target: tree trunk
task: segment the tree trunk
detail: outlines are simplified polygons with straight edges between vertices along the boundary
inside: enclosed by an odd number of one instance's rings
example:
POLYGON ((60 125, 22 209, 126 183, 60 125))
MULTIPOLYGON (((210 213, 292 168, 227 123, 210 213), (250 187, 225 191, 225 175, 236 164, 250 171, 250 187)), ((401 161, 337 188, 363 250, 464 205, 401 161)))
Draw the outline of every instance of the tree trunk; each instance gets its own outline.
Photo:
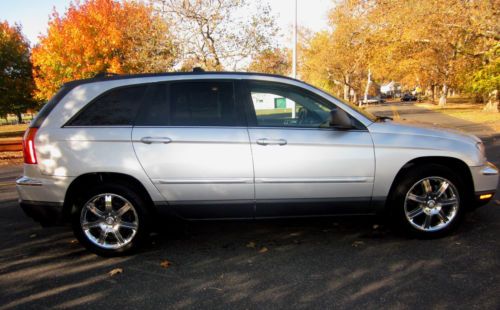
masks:
POLYGON ((353 91, 353 102, 354 104, 358 104, 358 96, 356 91, 353 91))
POLYGON ((18 120, 18 124, 21 124, 22 122, 22 113, 20 112, 16 112, 16 115, 18 120))
POLYGON ((432 99, 432 103, 435 103, 436 95, 435 97, 436 93, 436 89, 435 91, 436 85, 432 85, 431 87, 432 99))
POLYGON ((370 89, 371 81, 371 71, 370 69, 368 70, 367 83, 365 88, 364 97, 364 102, 366 103, 368 99, 369 87, 370 89))
POLYGON ((439 102, 439 106, 444 108, 447 102, 448 90, 448 85, 446 84, 444 84, 442 90, 441 96, 439 102))
POLYGON ((498 90, 489 93, 489 99, 487 103, 483 109, 483 111, 488 112, 493 112, 498 113, 499 98, 500 95, 498 90))
POLYGON ((344 85, 344 90, 343 88, 344 93, 343 97, 345 101, 349 101, 350 90, 349 83, 349 76, 348 74, 345 78, 344 85))

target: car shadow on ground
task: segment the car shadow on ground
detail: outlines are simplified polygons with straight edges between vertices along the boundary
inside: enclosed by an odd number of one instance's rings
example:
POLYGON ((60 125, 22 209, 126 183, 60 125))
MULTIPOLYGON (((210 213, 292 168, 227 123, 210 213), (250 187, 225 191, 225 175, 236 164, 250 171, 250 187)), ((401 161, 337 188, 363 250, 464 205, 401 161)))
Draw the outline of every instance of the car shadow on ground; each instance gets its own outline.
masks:
POLYGON ((161 307, 185 308, 208 307, 245 308, 252 307, 267 308, 340 306, 345 307, 418 307, 423 306, 450 307, 456 305, 457 298, 467 305, 480 305, 484 308, 494 308, 500 301, 494 290, 483 290, 484 286, 496 287, 498 275, 492 275, 492 268, 498 268, 498 247, 499 215, 475 211, 455 234, 439 240, 422 240, 407 238, 390 231, 378 218, 368 217, 331 218, 253 222, 217 222, 187 223, 153 236, 144 250, 133 256, 105 259, 87 252, 74 239, 68 227, 42 229, 21 214, 14 201, 3 201, 1 223, 3 227, 0 237, 3 245, 0 251, 0 309, 33 307, 38 308, 95 307, 99 306, 156 308, 161 307), (113 270, 122 271, 113 276, 108 273, 113 270))

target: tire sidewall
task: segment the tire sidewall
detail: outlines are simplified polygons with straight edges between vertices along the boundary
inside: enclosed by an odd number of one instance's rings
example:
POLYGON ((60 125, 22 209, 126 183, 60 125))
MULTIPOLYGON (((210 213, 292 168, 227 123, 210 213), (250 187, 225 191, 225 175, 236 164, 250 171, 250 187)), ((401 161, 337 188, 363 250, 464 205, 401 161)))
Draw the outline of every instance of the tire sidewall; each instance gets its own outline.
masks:
POLYGON ((417 165, 411 169, 401 178, 398 181, 391 196, 391 206, 390 210, 391 216, 396 227, 413 236, 423 238, 432 238, 441 237, 451 232, 459 225, 463 218, 468 199, 465 194, 466 193, 464 183, 458 175, 446 166, 435 164, 417 165), (406 217, 405 210, 405 204, 406 196, 410 189, 419 181, 428 177, 440 177, 446 179, 454 185, 458 192, 459 203, 457 213, 450 224, 438 231, 423 231, 413 227, 406 217))
POLYGON ((104 257, 121 256, 130 254, 137 250, 140 244, 143 242, 147 235, 148 219, 149 217, 145 207, 146 205, 143 199, 131 188, 123 184, 115 183, 113 184, 100 184, 82 192, 76 198, 71 213, 71 225, 74 233, 79 242, 92 252, 104 257), (93 197, 105 193, 110 193, 120 195, 129 201, 134 207, 138 217, 139 226, 136 234, 130 243, 125 246, 118 249, 107 249, 99 247, 92 243, 87 237, 81 227, 80 218, 83 206, 93 197))

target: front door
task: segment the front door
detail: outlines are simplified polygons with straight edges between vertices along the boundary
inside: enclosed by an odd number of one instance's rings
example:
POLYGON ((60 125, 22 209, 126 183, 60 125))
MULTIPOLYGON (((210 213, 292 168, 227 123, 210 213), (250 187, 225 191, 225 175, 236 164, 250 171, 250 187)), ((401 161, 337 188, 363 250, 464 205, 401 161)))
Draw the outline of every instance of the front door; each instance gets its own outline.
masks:
POLYGON ((374 179, 374 150, 370 134, 362 124, 352 119, 353 129, 336 129, 330 125, 330 111, 337 108, 335 104, 299 87, 279 83, 248 81, 245 89, 249 122, 249 133, 254 163, 256 206, 256 217, 303 216, 338 214, 370 213, 370 203, 374 179))
POLYGON ((238 107, 234 82, 227 80, 208 80, 204 81, 187 81, 158 84, 155 94, 151 96, 136 122, 132 135, 134 149, 145 171, 164 197, 172 209, 183 217, 200 219, 207 218, 252 218, 254 210, 254 194, 252 158, 243 110, 238 107))

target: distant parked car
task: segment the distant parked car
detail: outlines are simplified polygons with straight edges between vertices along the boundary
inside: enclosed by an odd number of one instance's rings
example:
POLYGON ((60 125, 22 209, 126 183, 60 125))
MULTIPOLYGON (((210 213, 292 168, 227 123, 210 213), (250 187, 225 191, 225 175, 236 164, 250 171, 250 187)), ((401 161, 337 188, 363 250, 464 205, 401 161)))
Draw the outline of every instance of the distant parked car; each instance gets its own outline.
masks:
POLYGON ((404 94, 401 98, 401 102, 413 101, 417 101, 417 97, 416 96, 409 93, 404 94))
POLYGON ((368 98, 366 100, 364 99, 359 102, 362 104, 380 104, 385 103, 385 100, 377 96, 368 96, 368 98))

